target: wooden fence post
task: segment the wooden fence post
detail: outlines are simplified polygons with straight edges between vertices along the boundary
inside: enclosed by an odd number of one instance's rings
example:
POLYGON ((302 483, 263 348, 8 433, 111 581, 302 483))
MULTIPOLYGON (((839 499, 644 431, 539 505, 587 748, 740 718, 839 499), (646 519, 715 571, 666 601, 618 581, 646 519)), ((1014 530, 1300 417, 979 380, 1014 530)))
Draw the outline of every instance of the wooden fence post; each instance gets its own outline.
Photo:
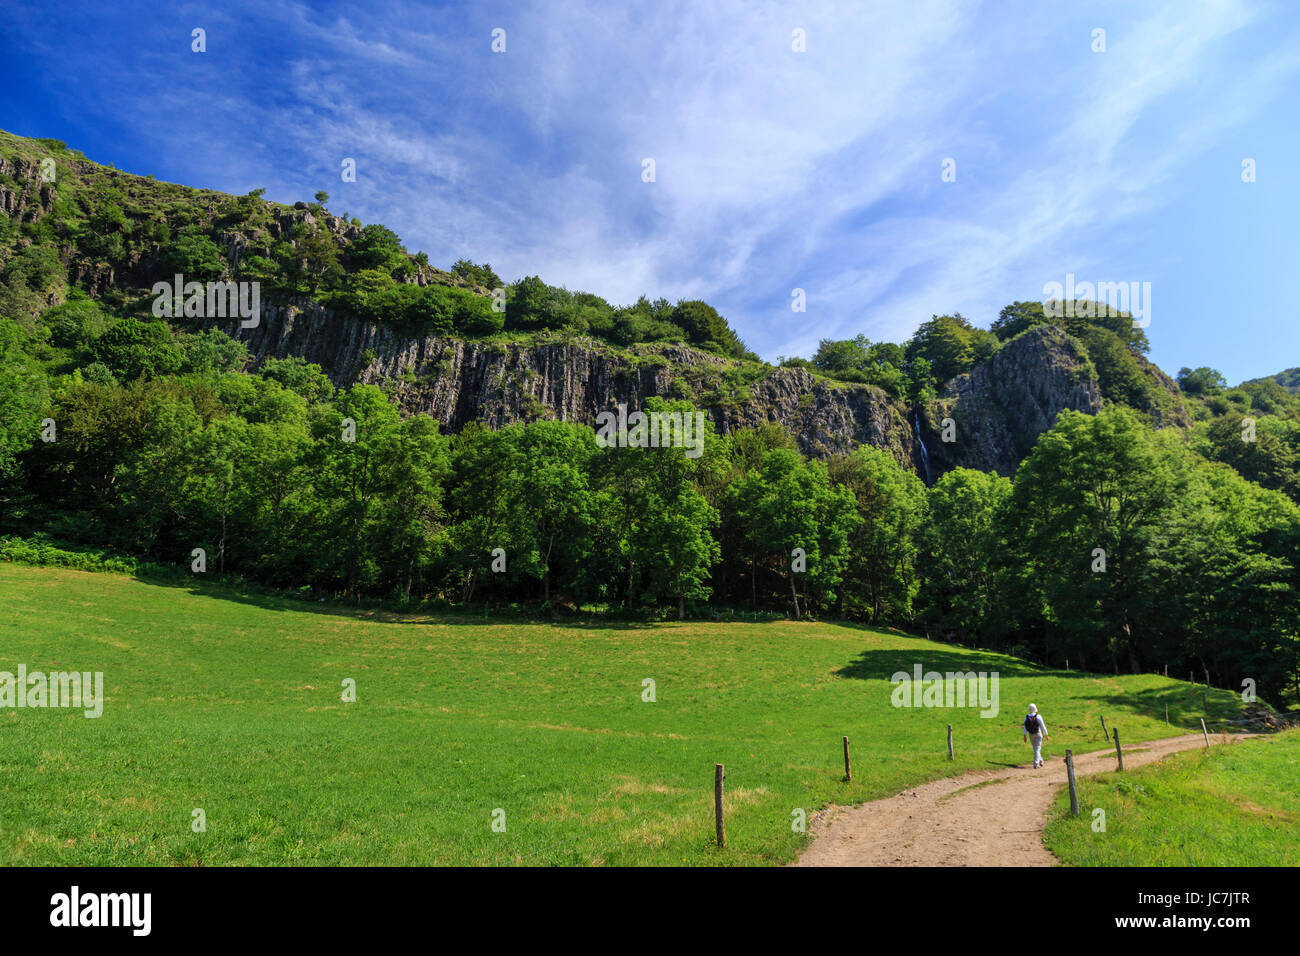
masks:
POLYGON ((1169 725, 1169 709, 1167 701, 1165 704, 1165 718, 1167 726, 1169 725))
POLYGON ((1103 728, 1104 738, 1108 741, 1110 740, 1110 736, 1107 728, 1104 716, 1103 714, 1101 717, 1101 724, 1103 728))
POLYGON ((845 772, 845 782, 851 782, 851 769, 850 756, 849 737, 843 736, 843 745, 845 772))
POLYGON ((1201 722, 1204 737, 1205 741, 1205 746, 1208 751, 1210 744, 1208 737, 1208 732, 1205 720, 1202 716, 1200 723, 1201 722))
POLYGON ((1077 788, 1071 749, 1067 749, 1065 758, 1067 767, 1071 808, 1072 815, 1079 816, 1079 810, 1077 794, 1077 788))
POLYGON ((950 723, 947 727, 947 739, 949 758, 950 760, 954 760, 953 735, 952 725, 950 723))
POLYGON ((1119 734, 1117 729, 1112 731, 1118 762, 1118 770, 1123 771, 1122 753, 1119 734))
POLYGON ((715 825, 716 837, 719 848, 725 848, 726 842, 723 804, 724 782, 724 764, 715 764, 715 825))

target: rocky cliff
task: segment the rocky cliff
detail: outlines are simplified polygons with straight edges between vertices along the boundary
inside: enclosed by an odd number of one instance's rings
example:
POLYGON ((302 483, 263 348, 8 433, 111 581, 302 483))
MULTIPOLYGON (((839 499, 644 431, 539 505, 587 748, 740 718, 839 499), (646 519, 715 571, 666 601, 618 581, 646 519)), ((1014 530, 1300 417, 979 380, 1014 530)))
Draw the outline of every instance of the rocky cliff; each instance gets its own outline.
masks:
POLYGON ((491 427, 549 418, 593 424, 598 413, 623 404, 636 409, 649 397, 692 400, 704 408, 720 433, 774 421, 795 433, 804 452, 818 456, 847 452, 862 444, 890 449, 904 465, 915 466, 918 451, 905 409, 874 386, 834 384, 798 368, 777 368, 741 363, 681 345, 641 346, 625 351, 588 337, 540 334, 524 342, 491 342, 406 334, 397 328, 340 315, 306 301, 265 306, 259 326, 243 330, 237 321, 218 321, 215 325, 246 344, 256 367, 269 357, 299 356, 320 365, 336 385, 385 384, 405 411, 427 413, 452 432, 475 420, 491 427))
POLYGON ((257 328, 241 329, 235 321, 220 326, 247 345, 257 366, 268 357, 300 356, 321 366, 337 385, 380 384, 387 386, 405 411, 427 413, 452 432, 473 421, 493 427, 548 418, 593 424, 598 413, 623 403, 635 409, 651 396, 689 399, 704 407, 720 433, 774 421, 794 432, 804 452, 822 457, 869 445, 890 450, 900 462, 933 479, 956 465, 1011 475, 1041 432, 1049 428, 1063 408, 1095 414, 1104 404, 1093 367, 1079 343, 1058 328, 1039 327, 1011 341, 988 362, 950 382, 939 400, 914 410, 875 387, 828 382, 802 369, 748 366, 688 347, 667 345, 620 350, 592 338, 543 334, 521 342, 474 341, 403 333, 400 329, 336 314, 308 302, 267 306, 257 328))
POLYGON ((1031 449, 1038 435, 1050 428, 1063 408, 1094 414, 1104 405, 1095 370, 1082 345, 1057 327, 1041 326, 1010 340, 992 359, 949 382, 944 395, 925 410, 921 431, 925 439, 931 471, 935 476, 950 468, 959 466, 1011 475, 1031 449), (952 427, 944 429, 944 419, 951 419, 952 427))

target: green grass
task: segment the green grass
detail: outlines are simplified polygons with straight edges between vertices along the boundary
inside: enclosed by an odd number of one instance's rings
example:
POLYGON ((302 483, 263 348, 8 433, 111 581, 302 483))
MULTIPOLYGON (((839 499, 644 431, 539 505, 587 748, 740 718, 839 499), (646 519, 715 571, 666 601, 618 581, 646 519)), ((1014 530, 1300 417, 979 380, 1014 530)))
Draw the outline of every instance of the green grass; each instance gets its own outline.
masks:
MULTIPOLYGON (((1200 691, 1154 675, 1116 677, 1041 670, 1014 659, 856 627, 809 623, 561 624, 340 612, 252 593, 147 583, 121 575, 0 564, 0 670, 102 670, 107 700, 99 720, 68 710, 0 709, 0 864, 769 864, 790 861, 808 838, 791 830, 792 812, 880 797, 937 776, 1028 761, 1018 722, 1029 700, 1043 708, 1053 734, 1048 753, 1102 749, 1101 714, 1132 743, 1191 729, 1200 713, 1200 691), (916 663, 928 670, 1000 671, 1000 714, 988 720, 972 709, 895 709, 888 676, 916 663), (715 762, 727 765, 728 848, 713 846, 712 782, 715 762), (854 782, 842 783, 841 737, 852 738, 854 782), (946 760, 946 724, 954 724, 957 761, 946 760), (207 832, 191 832, 191 810, 206 811, 207 832), (357 681, 357 702, 340 700, 343 679, 357 681), (656 680, 657 702, 642 702, 642 679, 656 680), (506 810, 506 832, 492 832, 493 809, 506 810), (1176 726, 1163 723, 1167 701, 1176 726)), ((1236 696, 1211 693, 1212 717, 1237 709, 1236 696)))
POLYGON ((1099 775, 1079 780, 1080 818, 1070 817, 1068 792, 1063 791, 1056 801, 1045 838, 1046 846, 1066 864, 1092 866, 1298 866, 1300 857, 1300 729, 1278 735, 1174 755, 1134 771, 1099 775), (1093 832, 1093 810, 1105 810, 1105 832, 1093 832))

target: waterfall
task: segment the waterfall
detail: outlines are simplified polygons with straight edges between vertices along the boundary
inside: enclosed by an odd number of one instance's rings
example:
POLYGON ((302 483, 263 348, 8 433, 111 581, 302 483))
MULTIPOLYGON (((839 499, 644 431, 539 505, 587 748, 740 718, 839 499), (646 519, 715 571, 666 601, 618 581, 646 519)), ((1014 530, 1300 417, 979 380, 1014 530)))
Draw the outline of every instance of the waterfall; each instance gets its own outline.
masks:
POLYGON ((914 412, 914 424, 915 434, 920 450, 926 485, 931 485, 931 478, 928 454, 928 451, 922 437, 919 422, 919 412, 914 412))

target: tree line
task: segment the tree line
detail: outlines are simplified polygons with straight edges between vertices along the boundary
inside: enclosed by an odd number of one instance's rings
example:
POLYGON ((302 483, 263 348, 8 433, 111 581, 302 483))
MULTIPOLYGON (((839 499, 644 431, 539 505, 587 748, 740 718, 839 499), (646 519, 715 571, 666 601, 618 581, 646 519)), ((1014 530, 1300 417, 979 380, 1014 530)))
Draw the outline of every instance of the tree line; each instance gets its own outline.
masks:
MULTIPOLYGON (((428 415, 405 417, 375 385, 337 390, 318 368, 299 359, 267 360, 256 375, 238 372, 240 347, 212 332, 179 345, 179 373, 90 381, 79 371, 50 385, 24 357, 22 329, 0 321, 0 392, 25 425, 0 444, 5 530, 187 566, 194 548, 205 549, 209 572, 310 593, 463 606, 521 604, 556 612, 577 608, 627 614, 714 615, 731 608, 862 620, 1086 670, 1207 672, 1224 687, 1252 678, 1262 694, 1278 694, 1300 681, 1300 507, 1193 451, 1175 430, 1154 431, 1132 410, 1114 405, 1093 416, 1064 411, 1012 478, 962 469, 947 472, 929 488, 889 452, 868 446, 822 462, 802 456, 792 435, 775 424, 719 435, 709 425, 699 458, 680 448, 601 447, 589 426, 552 420, 445 435, 428 415), (42 440, 40 422, 54 422, 54 440, 42 440)), ((689 405, 652 399, 646 409, 693 411, 689 405)))

